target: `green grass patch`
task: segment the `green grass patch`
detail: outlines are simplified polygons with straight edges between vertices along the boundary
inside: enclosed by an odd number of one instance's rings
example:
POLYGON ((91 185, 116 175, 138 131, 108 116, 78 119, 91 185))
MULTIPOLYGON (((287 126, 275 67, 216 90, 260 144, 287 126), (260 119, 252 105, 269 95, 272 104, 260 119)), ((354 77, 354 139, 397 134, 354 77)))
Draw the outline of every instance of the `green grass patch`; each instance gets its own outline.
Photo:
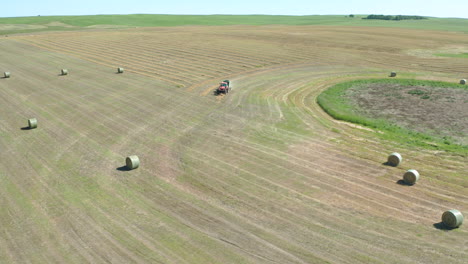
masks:
MULTIPOLYGON (((341 83, 331 87, 319 95, 316 102, 330 115, 336 119, 351 122, 384 132, 385 133, 375 133, 376 136, 402 144, 410 146, 416 146, 436 150, 442 150, 457 153, 464 156, 468 155, 468 146, 453 143, 449 138, 443 137, 439 138, 426 134, 403 128, 396 125, 387 120, 366 117, 358 114, 355 108, 348 100, 345 96, 346 89, 353 88, 365 87, 370 84, 398 84, 402 86, 423 86, 445 88, 456 88, 468 90, 467 86, 458 84, 434 81, 427 81, 408 79, 364 79, 341 83)), ((422 97, 420 99, 429 99, 430 97, 423 91, 415 89, 408 92, 422 97)))
MULTIPOLYGON (((354 17, 334 15, 291 16, 269 15, 172 15, 150 14, 133 14, 131 15, 101 15, 79 16, 45 16, 23 17, 0 18, 0 25, 10 24, 23 25, 44 25, 49 28, 43 29, 26 30, 32 32, 52 30, 47 26, 49 23, 58 22, 79 28, 78 29, 96 25, 110 25, 136 27, 160 27, 193 25, 214 26, 237 25, 319 25, 342 26, 392 27, 414 29, 468 32, 468 19, 450 18, 430 18, 422 20, 407 20, 393 21, 360 19, 366 16, 358 15, 354 17)), ((0 34, 11 34, 21 32, 25 32, 20 29, 16 30, 1 30, 0 26, 0 34)), ((76 30, 76 28, 56 27, 53 30, 76 30)))
POLYGON ((468 53, 464 53, 452 54, 442 53, 438 53, 440 54, 433 54, 436 56, 446 57, 461 58, 468 58, 468 53))

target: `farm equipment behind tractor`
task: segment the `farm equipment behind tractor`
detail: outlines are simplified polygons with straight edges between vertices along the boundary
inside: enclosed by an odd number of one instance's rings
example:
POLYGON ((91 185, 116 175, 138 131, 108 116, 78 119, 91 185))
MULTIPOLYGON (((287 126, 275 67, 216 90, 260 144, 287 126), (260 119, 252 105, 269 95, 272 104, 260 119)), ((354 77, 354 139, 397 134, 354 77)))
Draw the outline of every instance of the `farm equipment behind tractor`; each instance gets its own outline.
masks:
POLYGON ((221 82, 219 86, 216 90, 216 94, 219 95, 221 93, 227 94, 229 92, 230 88, 230 81, 228 80, 223 80, 225 81, 221 82))

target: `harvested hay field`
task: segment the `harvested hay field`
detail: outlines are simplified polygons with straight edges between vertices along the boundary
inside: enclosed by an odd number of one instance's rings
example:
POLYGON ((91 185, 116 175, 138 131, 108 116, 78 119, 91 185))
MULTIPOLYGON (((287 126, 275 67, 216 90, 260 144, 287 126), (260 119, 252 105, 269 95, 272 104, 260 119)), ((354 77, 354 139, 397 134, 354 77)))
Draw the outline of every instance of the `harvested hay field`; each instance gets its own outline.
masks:
POLYGON ((0 233, 0 263, 7 263, 335 263, 464 263, 468 257, 467 230, 464 226, 446 231, 440 224, 441 213, 452 207, 468 213, 467 157, 446 152, 407 147, 376 137, 377 131, 333 120, 316 103, 317 96, 331 85, 355 79, 380 78, 395 69, 399 76, 413 76, 423 79, 457 80, 468 66, 468 62, 455 58, 420 58, 406 54, 409 49, 435 49, 446 45, 467 43, 467 34, 396 29, 276 26, 231 26, 227 27, 186 27, 131 29, 115 31, 50 33, 12 36, 0 40, 0 69, 9 69, 16 78, 0 81, 0 233), (415 168, 425 176, 411 187, 398 184, 403 173, 410 168, 415 168), (122 157, 136 152, 145 165, 131 171, 122 169, 122 157), (220 80, 231 79, 236 87, 226 96, 216 97, 211 94, 220 80), (404 156, 404 162, 398 167, 384 166, 387 155, 396 151, 404 156), (24 120, 33 116, 40 120, 40 130, 22 130, 24 120), (65 65, 74 73, 63 79, 56 74, 65 65), (125 67, 125 75, 114 73, 117 66, 125 67))

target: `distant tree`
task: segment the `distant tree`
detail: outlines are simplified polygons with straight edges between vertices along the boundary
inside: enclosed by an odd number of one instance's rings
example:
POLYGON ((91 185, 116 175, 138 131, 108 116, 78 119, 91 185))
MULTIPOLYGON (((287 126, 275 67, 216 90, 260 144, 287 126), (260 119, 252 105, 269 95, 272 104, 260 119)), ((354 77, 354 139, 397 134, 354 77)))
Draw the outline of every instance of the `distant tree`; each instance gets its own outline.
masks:
POLYGON ((350 14, 349 17, 354 18, 354 15, 352 14, 350 14))

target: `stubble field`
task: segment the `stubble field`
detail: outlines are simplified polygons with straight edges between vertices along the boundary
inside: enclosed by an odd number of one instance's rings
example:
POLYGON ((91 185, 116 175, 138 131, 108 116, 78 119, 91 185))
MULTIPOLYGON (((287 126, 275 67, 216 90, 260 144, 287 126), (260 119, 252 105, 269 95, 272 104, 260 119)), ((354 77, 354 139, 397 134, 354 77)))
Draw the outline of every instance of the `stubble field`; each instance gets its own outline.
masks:
POLYGON ((13 77, 0 80, 0 263, 372 263, 464 263, 468 257, 468 232, 465 225, 453 230, 444 230, 439 221, 444 210, 455 208, 468 214, 467 157, 459 155, 404 146, 377 138, 377 131, 333 120, 314 102, 320 92, 336 83, 360 78, 383 78, 393 69, 406 78, 453 81, 468 77, 468 60, 461 58, 416 56, 413 50, 438 50, 449 47, 467 48, 468 36, 462 33, 380 28, 317 26, 195 26, 187 27, 105 30, 27 34, 0 39, 0 71, 10 71, 13 77), (397 184, 407 169, 418 169, 422 179, 413 187, 397 184), (232 79, 233 91, 226 96, 213 96, 218 81, 232 79), (399 151, 404 157, 403 165, 395 168, 383 165, 389 153, 399 151), (140 156, 141 167, 131 171, 122 170, 126 157, 133 154, 140 156), (22 130, 32 116, 40 121, 37 130, 22 130), (69 76, 58 76, 62 67, 69 69, 69 76), (125 67, 125 74, 115 74, 116 67, 125 67))

